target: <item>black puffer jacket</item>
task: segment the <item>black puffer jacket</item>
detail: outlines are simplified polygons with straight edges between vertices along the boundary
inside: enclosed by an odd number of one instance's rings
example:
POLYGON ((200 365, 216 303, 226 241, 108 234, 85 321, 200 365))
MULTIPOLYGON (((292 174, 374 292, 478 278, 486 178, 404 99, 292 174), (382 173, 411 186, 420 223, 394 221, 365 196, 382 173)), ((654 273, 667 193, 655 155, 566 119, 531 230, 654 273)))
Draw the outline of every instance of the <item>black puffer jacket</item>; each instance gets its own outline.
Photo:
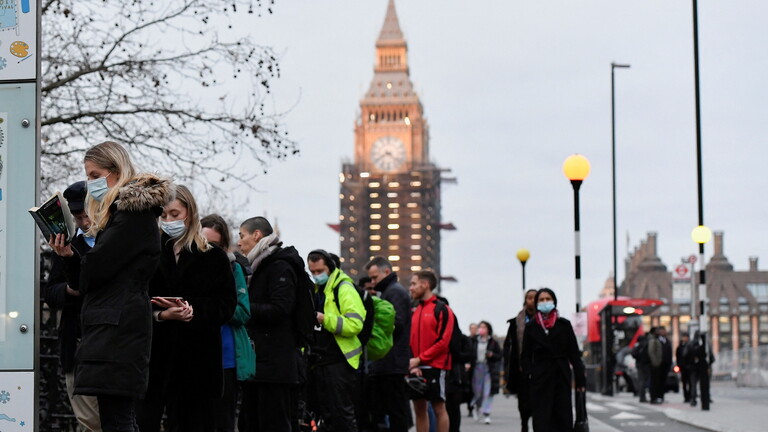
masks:
POLYGON ((118 198, 111 206, 111 218, 97 237, 95 246, 82 257, 76 256, 66 259, 69 282, 80 281, 73 289, 79 290, 83 296, 82 317, 82 338, 76 354, 74 393, 86 395, 114 395, 138 397, 145 393, 147 386, 151 339, 152 314, 148 293, 148 283, 158 264, 161 246, 157 219, 163 208, 175 195, 172 182, 144 173, 121 188, 118 198))
POLYGON ((245 325, 254 344, 256 356, 256 373, 254 381, 287 384, 294 384, 298 382, 298 371, 297 360, 299 356, 292 317, 295 308, 297 279, 291 265, 304 269, 304 262, 294 247, 287 247, 278 249, 263 260, 254 271, 249 284, 249 294, 251 310, 251 320, 245 325))

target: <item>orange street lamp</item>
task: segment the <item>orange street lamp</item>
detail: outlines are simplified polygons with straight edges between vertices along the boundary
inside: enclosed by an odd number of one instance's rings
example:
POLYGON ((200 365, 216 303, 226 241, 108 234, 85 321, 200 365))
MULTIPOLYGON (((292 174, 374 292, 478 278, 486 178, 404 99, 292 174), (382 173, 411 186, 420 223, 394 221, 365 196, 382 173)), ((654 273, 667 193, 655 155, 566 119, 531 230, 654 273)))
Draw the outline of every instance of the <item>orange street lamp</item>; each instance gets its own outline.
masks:
POLYGON ((516 255, 521 264, 522 268, 522 288, 525 293, 526 287, 525 266, 527 262, 530 257, 530 253, 526 248, 522 248, 518 250, 516 255))
POLYGON ((581 308, 581 270, 580 247, 579 191, 581 185, 583 181, 590 174, 590 164, 587 158, 579 154, 575 154, 568 157, 563 164, 563 171, 565 175, 570 181, 572 185, 574 193, 574 222, 575 260, 576 310, 577 314, 581 308))

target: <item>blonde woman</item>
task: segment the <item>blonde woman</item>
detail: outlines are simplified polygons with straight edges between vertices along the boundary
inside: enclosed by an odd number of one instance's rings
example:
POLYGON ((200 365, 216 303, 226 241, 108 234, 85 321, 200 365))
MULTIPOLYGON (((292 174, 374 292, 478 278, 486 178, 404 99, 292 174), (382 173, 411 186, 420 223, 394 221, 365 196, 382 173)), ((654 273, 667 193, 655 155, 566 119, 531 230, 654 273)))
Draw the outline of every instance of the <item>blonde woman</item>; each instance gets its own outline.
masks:
POLYGON ((81 257, 69 245, 65 246, 63 235, 51 239, 51 245, 57 254, 65 258, 69 282, 83 295, 82 318, 82 338, 76 354, 74 377, 74 394, 97 396, 103 432, 139 431, 135 419, 134 400, 145 393, 147 386, 151 336, 151 307, 148 295, 148 283, 156 268, 160 254, 160 237, 157 227, 157 218, 174 193, 171 181, 148 174, 137 174, 126 150, 115 142, 104 142, 89 149, 83 159, 87 180, 86 210, 92 222, 89 234, 96 237, 95 246, 81 257))
POLYGON ((174 200, 164 207, 160 220, 162 232, 160 265, 150 283, 150 294, 155 307, 149 387, 145 398, 138 403, 138 422, 141 432, 159 431, 163 410, 166 409, 168 430, 190 432, 215 432, 216 404, 222 396, 223 382, 221 327, 232 318, 237 302, 235 282, 229 258, 224 250, 209 243, 203 234, 196 202, 188 188, 179 184, 174 200))

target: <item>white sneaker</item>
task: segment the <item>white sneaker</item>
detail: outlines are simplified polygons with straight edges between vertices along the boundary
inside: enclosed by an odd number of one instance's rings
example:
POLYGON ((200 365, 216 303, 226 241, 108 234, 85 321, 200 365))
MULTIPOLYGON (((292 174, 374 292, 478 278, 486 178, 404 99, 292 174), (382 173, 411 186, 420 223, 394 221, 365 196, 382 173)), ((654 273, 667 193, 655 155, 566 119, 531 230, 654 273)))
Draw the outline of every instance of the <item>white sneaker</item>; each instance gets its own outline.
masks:
POLYGON ((484 424, 491 424, 491 420, 489 415, 487 414, 486 413, 484 420, 484 424))
POLYGON ((474 410, 472 414, 472 419, 473 417, 474 421, 478 421, 479 420, 477 412, 477 410, 474 410))

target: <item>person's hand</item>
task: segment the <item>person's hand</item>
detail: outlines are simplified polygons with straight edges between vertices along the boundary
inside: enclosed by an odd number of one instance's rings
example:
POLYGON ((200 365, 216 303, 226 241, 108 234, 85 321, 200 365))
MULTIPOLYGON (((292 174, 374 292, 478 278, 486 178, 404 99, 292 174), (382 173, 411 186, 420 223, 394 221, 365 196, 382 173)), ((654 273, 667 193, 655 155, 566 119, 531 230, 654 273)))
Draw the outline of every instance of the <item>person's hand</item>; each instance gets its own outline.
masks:
POLYGON ((65 236, 62 234, 59 234, 50 236, 49 243, 50 246, 56 254, 62 257, 72 257, 74 254, 70 244, 65 244, 65 236))
POLYGON ((320 312, 316 312, 316 317, 318 324, 322 325, 324 321, 324 314, 320 312))
POLYGON ((66 293, 72 296, 80 296, 80 291, 72 289, 68 284, 66 287, 66 293))
POLYGON ((159 316, 160 320, 176 320, 186 322, 190 322, 193 318, 193 308, 190 306, 178 306, 176 307, 172 307, 160 312, 159 316))
POLYGON ((586 390, 586 388, 584 387, 577 387, 576 390, 578 392, 585 392, 586 390))
POLYGON ((409 369, 413 369, 418 367, 420 365, 421 361, 419 357, 414 357, 409 360, 409 369))
POLYGON ((174 307, 182 307, 190 305, 181 299, 169 299, 162 297, 153 297, 150 302, 162 308, 168 309, 174 307))
POLYGON ((490 358, 493 357, 493 353, 489 351, 487 351, 486 354, 486 358, 490 358))
POLYGON ((420 377, 423 375, 422 370, 418 368, 411 368, 410 370, 410 374, 420 377))
POLYGON ((469 371, 471 368, 471 364, 469 363, 465 363, 465 371, 469 371))

